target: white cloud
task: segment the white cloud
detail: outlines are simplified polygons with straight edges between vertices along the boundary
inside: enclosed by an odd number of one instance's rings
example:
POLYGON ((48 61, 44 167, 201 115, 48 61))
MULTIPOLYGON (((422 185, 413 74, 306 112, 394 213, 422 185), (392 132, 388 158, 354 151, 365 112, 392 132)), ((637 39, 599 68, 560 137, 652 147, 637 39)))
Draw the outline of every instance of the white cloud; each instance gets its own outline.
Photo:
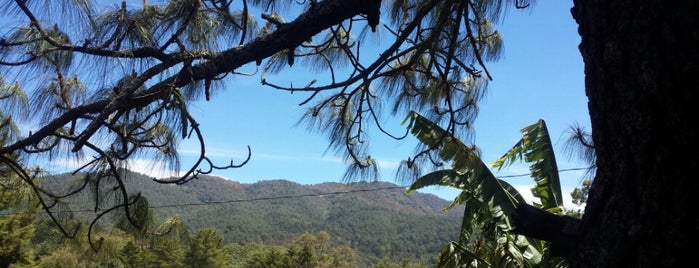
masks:
MULTIPOLYGON (((527 203, 531 204, 535 201, 539 201, 540 200, 532 195, 531 189, 535 185, 513 184, 512 186, 520 193, 527 203)), ((564 207, 569 210, 579 210, 577 209, 583 210, 585 206, 580 206, 576 205, 572 202, 572 198, 570 195, 573 189, 572 187, 570 188, 562 188, 562 191, 564 207)))
MULTIPOLYGON (((133 171, 147 175, 152 177, 161 178, 172 176, 177 176, 179 173, 172 169, 164 162, 141 158, 134 158, 123 162, 123 167, 133 171)), ((43 168, 55 172, 69 172, 81 167, 90 162, 93 159, 89 157, 83 157, 78 159, 72 158, 62 158, 44 162, 38 164, 43 168)))
POLYGON ((158 178, 165 178, 173 176, 179 176, 182 172, 178 172, 172 169, 164 162, 160 161, 156 161, 148 159, 136 158, 138 159, 130 159, 126 161, 125 168, 140 173, 153 177, 158 178))
MULTIPOLYGON (((233 158, 243 158, 247 157, 248 153, 247 151, 235 150, 217 150, 211 149, 207 147, 206 156, 210 157, 233 158)), ((178 149, 178 153, 182 156, 191 156, 198 157, 200 154, 200 150, 188 149, 178 149)), ((257 152, 253 152, 253 156, 259 156, 257 152)))
POLYGON ((525 200, 527 203, 531 204, 535 201, 538 201, 538 199, 534 197, 530 189, 534 186, 532 185, 512 185, 520 194, 525 200))
POLYGON ((376 160, 380 168, 394 170, 398 168, 401 162, 402 161, 390 160, 389 160, 380 159, 376 160))

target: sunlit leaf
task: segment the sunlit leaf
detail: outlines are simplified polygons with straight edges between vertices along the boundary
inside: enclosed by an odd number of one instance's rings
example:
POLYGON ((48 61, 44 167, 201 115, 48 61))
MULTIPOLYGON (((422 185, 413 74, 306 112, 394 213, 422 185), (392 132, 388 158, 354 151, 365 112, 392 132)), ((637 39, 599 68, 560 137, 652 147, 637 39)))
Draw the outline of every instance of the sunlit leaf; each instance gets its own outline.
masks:
MULTIPOLYGON (((491 256, 496 263, 507 266, 521 266, 524 262, 530 265, 539 264, 543 258, 538 244, 522 236, 516 236, 510 233, 514 228, 509 219, 515 212, 517 203, 525 201, 519 192, 507 182, 497 179, 480 159, 475 148, 467 146, 439 126, 415 112, 410 112, 402 124, 407 124, 409 131, 428 147, 439 151, 439 156, 445 161, 451 162, 452 169, 439 170, 427 174, 417 179, 407 191, 411 192, 429 186, 448 186, 463 190, 450 205, 450 207, 459 204, 464 205, 465 209, 461 232, 461 240, 445 248, 440 256, 440 264, 456 267, 467 264, 477 264, 470 256, 482 256, 473 251, 484 245, 477 244, 473 245, 473 236, 479 233, 488 241, 495 242, 506 249, 507 254, 491 256), (484 211, 489 215, 481 215, 484 211)), ((500 246, 491 246, 495 248, 500 246)))
POLYGON ((531 163, 530 170, 535 181, 536 185, 532 190, 532 194, 541 200, 541 208, 546 209, 557 208, 563 206, 562 194, 556 161, 553 148, 544 120, 539 120, 538 122, 522 129, 523 136, 521 140, 505 154, 493 163, 493 166, 499 170, 512 164, 517 161, 523 161, 527 163, 531 163))

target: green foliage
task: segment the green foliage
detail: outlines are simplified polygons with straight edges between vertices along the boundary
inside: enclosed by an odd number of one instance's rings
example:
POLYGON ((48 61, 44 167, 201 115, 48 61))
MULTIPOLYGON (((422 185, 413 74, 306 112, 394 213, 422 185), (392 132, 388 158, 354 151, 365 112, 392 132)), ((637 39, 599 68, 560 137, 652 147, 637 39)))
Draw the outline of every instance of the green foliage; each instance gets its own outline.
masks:
POLYGON ((137 236, 146 236, 148 230, 153 228, 153 226, 155 219, 146 197, 139 195, 129 198, 135 202, 130 206, 128 210, 124 210, 119 212, 115 223, 115 227, 137 236), (130 216, 126 214, 130 212, 130 216))
POLYGON ((186 267, 185 262, 185 256, 187 248, 187 243, 175 237, 158 238, 151 242, 151 248, 148 260, 150 265, 154 267, 166 267, 181 268, 186 267))
MULTIPOLYGON (((262 69, 260 79, 263 85, 280 90, 313 92, 307 101, 309 112, 302 121, 329 135, 330 149, 340 154, 349 164, 345 180, 374 179, 378 170, 377 161, 367 152, 369 125, 382 130, 380 105, 389 104, 394 114, 404 110, 416 109, 430 114, 430 118, 449 121, 449 131, 457 130, 456 126, 468 126, 476 116, 478 101, 490 76, 483 62, 497 59, 501 52, 502 40, 493 23, 501 18, 503 6, 514 1, 395 1, 390 4, 372 0, 350 1, 223 1, 172 0, 157 3, 99 6, 89 1, 61 1, 61 20, 55 22, 56 12, 31 0, 3 4, 4 14, 20 23, 3 34, 0 44, 0 63, 21 80, 13 84, 0 79, 5 94, 0 96, 3 103, 16 103, 27 92, 32 92, 28 121, 38 122, 40 130, 26 135, 30 131, 14 131, 13 116, 21 114, 15 108, 0 116, 3 136, 0 155, 19 152, 43 159, 68 155, 79 159, 88 154, 94 158, 74 171, 90 171, 81 184, 66 191, 43 191, 37 198, 55 205, 44 209, 58 226, 80 226, 78 220, 92 221, 87 232, 81 231, 93 247, 101 247, 93 233, 97 219, 116 219, 104 228, 115 227, 144 237, 153 220, 147 213, 148 202, 135 193, 121 167, 132 157, 145 157, 163 160, 176 170, 180 168, 176 148, 180 139, 197 138, 202 150, 198 160, 182 177, 161 181, 183 183, 217 168, 205 154, 205 140, 198 123, 189 112, 190 105, 203 97, 210 100, 212 88, 222 88, 223 77, 240 75, 240 68, 253 62, 262 69), (295 57, 305 68, 326 72, 329 78, 314 87, 315 80, 302 87, 280 86, 265 75, 293 67, 295 57), (365 58, 378 47, 366 44, 367 29, 384 32, 395 38, 375 57, 365 58), (68 196, 89 191, 91 206, 77 205, 68 196), (73 212, 84 208, 94 211, 92 219, 73 212), (41 74, 45 81, 35 83, 31 74, 41 74), (258 13, 265 21, 264 25, 255 21, 258 13), (380 20, 381 12, 392 15, 380 20)), ((327 230, 349 243, 359 243, 365 255, 424 258, 438 240, 420 243, 426 237, 446 236, 443 231, 454 226, 454 218, 438 218, 445 223, 433 229, 423 228, 435 215, 416 215, 402 211, 391 211, 365 203, 346 205, 353 214, 338 209, 343 206, 327 201, 310 215, 298 214, 317 205, 302 201, 289 202, 286 210, 276 201, 267 201, 258 206, 240 205, 234 212, 204 208, 211 225, 223 226, 222 234, 230 240, 267 242, 289 234, 327 230), (358 222, 361 227, 349 231, 320 223, 329 219, 334 226, 348 227, 348 222, 358 222)), ((154 241, 166 243, 170 239, 183 239, 185 224, 171 219, 154 232, 160 237, 154 241)), ((168 204, 206 198, 171 195, 168 204)), ((484 197, 499 202, 512 202, 506 192, 484 197)), ((7 158, 16 173, 23 169, 17 161, 7 158)), ((480 170, 458 170, 478 174, 480 170)), ((498 181, 486 186, 497 188, 498 181)), ((175 208, 164 215, 176 214, 175 208)), ((393 201, 406 201, 397 196, 393 201)))
POLYGON ((45 256, 49 255, 60 247, 65 243, 66 238, 59 230, 51 220, 43 217, 38 217, 40 218, 35 219, 35 234, 32 238, 31 242, 35 252, 35 257, 38 259, 45 256))
MULTIPOLYGON (((35 232, 34 220, 39 209, 36 199, 32 198, 30 188, 20 179, 13 173, 5 170, 0 170, 0 267, 6 267, 12 264, 32 264, 34 253, 31 246, 31 240, 35 232)), ((0 163, 0 167, 5 166, 0 163)))
MULTIPOLYGON (((570 195, 571 195, 573 203, 580 206, 586 204, 588 196, 592 183, 592 179, 584 179, 582 183, 581 187, 574 188, 570 195)), ((580 218, 582 217, 582 211, 580 209, 572 211, 567 211, 568 215, 580 218)))
POLYGON ((122 261, 122 248, 126 247, 133 238, 119 230, 111 233, 101 233, 95 234, 99 237, 99 248, 94 249, 83 239, 68 239, 59 234, 49 235, 59 239, 50 238, 41 242, 42 254, 37 256, 37 262, 40 267, 121 267, 124 265, 122 261), (44 245, 47 243, 51 245, 44 245))
MULTIPOLYGON (((192 239, 185 235, 175 235, 177 228, 181 228, 180 219, 173 217, 160 224, 156 231, 171 227, 171 232, 155 233, 145 237, 136 233, 127 233, 117 229, 109 233, 99 232, 92 235, 99 237, 99 248, 93 250, 80 235, 72 239, 64 238, 52 225, 51 221, 43 221, 39 224, 42 236, 36 242, 42 253, 36 256, 37 264, 41 267, 339 267, 407 267, 411 268, 428 267, 427 265, 413 262, 406 258, 395 262, 386 257, 380 260, 372 260, 362 259, 361 255, 342 240, 332 237, 329 232, 321 231, 316 234, 304 233, 294 237, 285 245, 266 245, 254 243, 234 243, 226 245, 218 230, 209 228, 199 229, 192 239), (146 243, 140 245, 137 241, 146 239, 146 243)), ((11 267, 21 267, 22 262, 14 261, 11 267)), ((404 226, 399 229, 405 230, 404 226)))
POLYGON ((392 261, 386 258, 383 258, 377 263, 371 266, 371 268, 423 268, 432 267, 425 264, 419 263, 413 263, 407 260, 399 261, 392 261))
POLYGON ((28 264, 32 263, 33 254, 31 246, 31 239, 34 235, 34 226, 33 222, 34 218, 34 214, 38 209, 35 207, 34 211, 26 211, 6 217, 0 215, 0 267, 6 267, 11 264, 19 263, 24 264, 28 264))
POLYGON ((251 268, 275 268, 290 267, 290 261, 285 249, 276 248, 266 249, 260 251, 252 252, 251 257, 246 260, 244 267, 251 268))
POLYGON ((261 247, 249 249, 243 267, 277 267, 281 268, 286 267, 330 267, 347 268, 359 266, 356 252, 350 248, 344 245, 336 245, 332 243, 332 239, 328 233, 321 231, 316 235, 305 233, 299 236, 291 243, 282 247, 261 247))
POLYGON ((137 268, 141 267, 146 261, 143 250, 133 241, 128 241, 126 245, 119 251, 119 258, 123 264, 127 268, 137 268))
MULTIPOLYGON (((140 214, 142 205, 133 189, 127 189, 121 167, 136 157, 156 160, 175 170, 181 169, 177 150, 179 141, 192 138, 199 143, 201 155, 181 176, 161 183, 183 183, 216 169, 241 167, 250 157, 239 164, 216 165, 206 154, 205 136, 189 109, 200 99, 211 100, 213 90, 222 89, 230 77, 251 76, 241 69, 249 68, 259 75, 262 86, 278 90, 310 92, 309 98, 303 102, 309 112, 301 121, 329 136, 329 147, 349 163, 345 180, 377 179, 377 161, 368 154, 369 134, 375 128, 392 137, 382 125, 382 104, 392 106, 392 114, 416 108, 433 118, 450 122, 450 131, 471 124, 477 112, 477 103, 491 77, 484 63, 498 58, 502 50, 502 38, 493 23, 501 19, 504 7, 522 1, 427 1, 405 0, 384 3, 376 0, 280 1, 253 1, 177 0, 114 4, 101 1, 59 0, 43 5, 35 1, 12 1, 0 4, 0 9, 10 25, 0 38, 0 102, 0 155, 23 154, 42 160, 72 158, 83 164, 72 171, 87 171, 95 176, 86 179, 87 184, 67 194, 38 190, 43 203, 60 203, 68 196, 83 191, 92 191, 91 203, 96 215, 91 220, 114 218, 105 215, 120 210, 138 229, 146 225, 147 215, 140 214), (276 83, 274 73, 298 67, 302 69, 322 72, 322 77, 299 83, 276 83), (376 46, 364 41, 379 36, 379 31, 392 38, 386 45, 376 46), (37 127, 31 130, 17 129, 18 125, 37 127), (14 82, 5 81, 6 76, 16 78, 14 82), (21 117, 27 124, 15 124, 21 117), (83 163, 87 155, 94 157, 83 163)), ((45 206, 45 210, 57 224, 64 225, 69 213, 61 206, 45 206)), ((10 157, 5 162, 14 166, 13 172, 22 173, 22 165, 10 157)))
POLYGON ((572 200, 573 203, 577 205, 581 205, 587 202, 587 198, 592 184, 592 180, 584 180, 582 183, 582 187, 580 188, 575 188, 571 194, 572 200))
MULTIPOLYGON (((406 120, 410 132, 429 148, 437 151, 440 158, 451 164, 451 169, 438 170, 418 178, 410 187, 409 192, 426 186, 434 185, 451 186, 463 191, 447 209, 457 204, 464 204, 465 208, 459 242, 452 242, 443 249, 440 256, 439 265, 445 267, 531 267, 560 262, 556 259, 549 259, 546 253, 547 246, 545 242, 514 234, 510 219, 514 215, 517 203, 525 202, 517 191, 507 183, 496 178, 481 160, 476 149, 465 145, 449 132, 415 112, 410 112, 406 120)), ((537 185, 531 191, 542 201, 539 208, 556 213, 564 213, 557 167, 550 140, 544 121, 540 121, 522 129, 523 137, 513 148, 495 162, 494 166, 500 168, 522 159, 531 164, 532 176, 537 185)))
POLYGON ((185 265, 189 267, 215 268, 224 266, 228 257, 227 253, 224 249, 223 238, 217 230, 213 229, 199 229, 195 236, 190 242, 189 248, 185 257, 185 265))
MULTIPOLYGON (((199 200, 215 201, 230 197, 230 190, 239 189, 238 196, 301 195, 323 192, 337 192, 378 188, 397 188, 383 191, 363 191, 351 194, 326 195, 322 197, 309 197, 241 203, 228 207, 199 206, 173 210, 166 209, 153 211, 160 215, 175 214, 150 228, 136 232, 122 229, 121 225, 96 227, 90 237, 95 241, 93 249, 87 241, 87 228, 80 227, 75 238, 66 238, 52 221, 43 216, 29 222, 37 235, 29 238, 28 248, 37 264, 49 267, 60 267, 64 263, 78 267, 120 266, 129 267, 191 267, 195 263, 199 266, 222 267, 243 267, 268 264, 277 267, 301 266, 322 267, 347 267, 368 266, 381 263, 413 265, 433 263, 442 241, 453 239, 458 229, 458 213, 446 213, 439 211, 448 203, 431 195, 419 194, 406 195, 396 185, 388 183, 355 183, 348 185, 334 183, 306 186, 284 181, 270 181, 247 185, 242 189, 238 183, 211 177, 204 177, 188 187, 169 187, 179 193, 163 191, 163 187, 151 187, 140 184, 133 184, 158 203, 174 197, 196 197, 190 203, 199 200), (236 234, 231 227, 243 227, 235 238, 224 240, 223 234, 236 234), (217 211, 222 215, 233 213, 241 217, 206 216, 217 211), (208 224, 223 226, 218 229, 196 227, 208 224), (308 229, 317 230, 315 234, 306 233, 308 229), (192 223, 196 218, 209 220, 192 223), (64 262, 68 257, 79 261, 64 262), (190 237, 190 230, 199 230, 190 237), (221 183, 231 186, 222 188, 221 183)), ((38 178, 49 189, 71 178, 60 176, 60 178, 38 178)), ((133 182, 150 182, 135 173, 133 182)), ((76 213, 73 222, 80 223, 80 213, 76 213)), ((80 205, 73 208, 80 210, 80 205)))
POLYGON ((188 243, 190 239, 190 232, 185 223, 180 219, 179 215, 176 215, 167 219, 161 224, 152 231, 155 240, 164 239, 174 238, 184 242, 188 243))
MULTIPOLYGON (((140 174, 132 173, 126 175, 129 179, 126 187, 140 190, 142 196, 148 196, 148 206, 159 207, 152 211, 154 218, 164 219, 144 237, 136 240, 137 245, 142 245, 141 240, 152 235, 187 237, 189 230, 215 228, 221 232, 225 243, 262 243, 272 245, 280 245, 292 242, 292 237, 308 232, 326 231, 343 244, 355 249, 362 262, 373 263, 388 255, 393 260, 406 259, 428 263, 434 262, 434 256, 446 241, 457 239, 460 222, 461 208, 446 212, 441 209, 449 203, 432 195, 418 193, 406 195, 401 187, 391 183, 379 182, 372 183, 362 182, 348 184, 332 183, 305 185, 279 180, 245 184, 210 176, 203 176, 199 179, 180 186, 163 186, 140 174), (225 200, 243 200, 271 196, 306 196, 301 198, 287 198, 276 200, 262 200, 246 202, 216 203, 225 200), (362 191, 349 194, 326 195, 317 197, 307 196, 321 193, 355 191, 362 191), (183 204, 212 203, 199 206, 167 206, 172 203, 183 204), (365 191, 376 188, 395 188, 379 191, 365 191)), ((62 181, 70 181, 69 176, 41 177, 47 188, 59 187, 62 181)), ((66 200, 71 204, 80 205, 80 196, 66 200)), ((86 209, 90 207, 74 206, 75 210, 86 209)))
POLYGON ((73 268, 88 267, 79 261, 80 256, 67 247, 62 247, 52 253, 52 254, 41 259, 40 262, 41 267, 52 268, 73 268))
POLYGON ((516 161, 523 161, 527 163, 531 163, 530 169, 532 177, 536 183, 535 187, 531 189, 533 196, 541 200, 541 204, 534 204, 538 207, 556 213, 564 211, 561 187, 558 175, 558 170, 552 145, 544 120, 540 119, 536 123, 526 127, 521 130, 523 137, 506 153, 491 165, 499 170, 510 165, 516 161))

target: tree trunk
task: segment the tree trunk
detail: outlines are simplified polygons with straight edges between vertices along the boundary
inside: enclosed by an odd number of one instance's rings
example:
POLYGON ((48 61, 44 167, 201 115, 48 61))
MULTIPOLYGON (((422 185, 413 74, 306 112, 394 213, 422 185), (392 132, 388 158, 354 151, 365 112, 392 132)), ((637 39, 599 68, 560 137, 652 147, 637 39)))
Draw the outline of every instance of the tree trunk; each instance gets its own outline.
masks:
POLYGON ((585 65, 585 81, 594 142, 597 154, 597 174, 591 189, 583 220, 581 239, 569 257, 572 267, 680 267, 684 263, 696 263, 697 255, 690 255, 696 248, 699 223, 696 219, 697 195, 699 158, 692 153, 697 152, 697 119, 691 115, 699 104, 699 0, 666 1, 658 0, 623 1, 619 0, 574 0, 573 16, 577 21, 582 40, 580 48, 585 65))

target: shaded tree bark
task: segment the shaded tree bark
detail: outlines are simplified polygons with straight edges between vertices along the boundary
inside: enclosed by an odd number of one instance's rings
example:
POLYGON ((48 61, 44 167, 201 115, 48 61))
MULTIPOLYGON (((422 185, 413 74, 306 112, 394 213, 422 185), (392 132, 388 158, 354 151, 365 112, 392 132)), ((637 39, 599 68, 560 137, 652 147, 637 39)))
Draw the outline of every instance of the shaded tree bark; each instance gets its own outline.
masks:
POLYGON ((580 50, 585 63, 586 85, 593 136, 597 154, 597 174, 591 189, 583 221, 581 239, 569 257, 573 267, 680 267, 684 262, 697 258, 690 252, 696 245, 699 223, 696 219, 696 201, 693 197, 698 185, 696 175, 699 159, 693 155, 697 148, 697 124, 692 114, 698 98, 699 72, 699 1, 692 0, 674 1, 648 0, 640 1, 574 0, 575 6, 571 11, 578 24, 582 40, 580 50))

